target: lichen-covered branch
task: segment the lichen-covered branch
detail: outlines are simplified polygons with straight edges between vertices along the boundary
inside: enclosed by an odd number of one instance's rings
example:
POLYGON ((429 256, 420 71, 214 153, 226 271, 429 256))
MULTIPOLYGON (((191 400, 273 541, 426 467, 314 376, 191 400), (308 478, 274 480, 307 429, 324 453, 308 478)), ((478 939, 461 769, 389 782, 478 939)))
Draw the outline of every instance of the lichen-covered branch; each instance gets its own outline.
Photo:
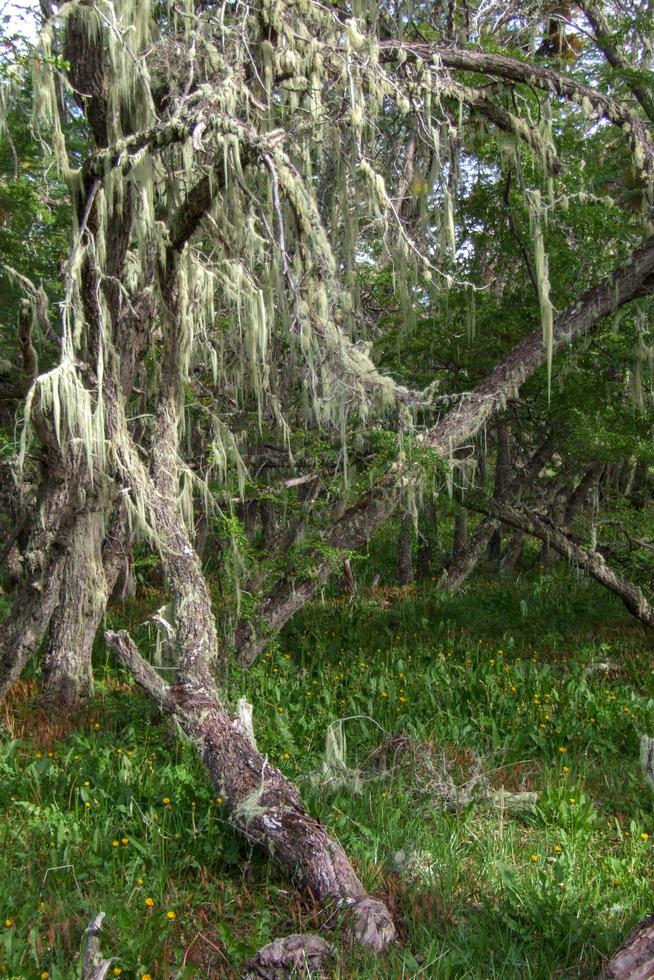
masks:
MULTIPOLYGON (((330 554, 315 550, 309 555, 314 565, 312 575, 299 579, 292 574, 275 585, 260 603, 257 618, 268 626, 263 636, 255 628, 242 623, 237 636, 237 649, 240 662, 251 663, 265 649, 269 638, 277 630, 322 587, 339 560, 339 549, 347 551, 362 548, 394 511, 406 488, 417 476, 416 469, 399 461, 339 519, 323 532, 322 538, 330 554)), ((441 420, 423 434, 420 444, 433 450, 445 461, 449 460, 456 447, 473 438, 488 421, 517 393, 524 382, 546 363, 547 355, 541 331, 537 330, 527 336, 491 373, 484 381, 441 420)), ((654 235, 632 255, 630 260, 592 287, 570 307, 558 314, 554 322, 552 348, 554 353, 597 328, 606 316, 649 291, 654 280, 654 235)))

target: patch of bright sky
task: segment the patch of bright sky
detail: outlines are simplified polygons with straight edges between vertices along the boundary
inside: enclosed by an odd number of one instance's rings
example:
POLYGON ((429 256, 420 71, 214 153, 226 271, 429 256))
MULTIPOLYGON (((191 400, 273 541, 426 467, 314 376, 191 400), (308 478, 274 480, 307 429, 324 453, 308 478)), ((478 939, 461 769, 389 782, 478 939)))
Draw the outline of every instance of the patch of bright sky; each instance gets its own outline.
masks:
POLYGON ((11 35, 16 34, 21 35, 29 40, 35 40, 38 32, 39 8, 38 3, 33 0, 24 0, 24 2, 16 2, 16 0, 0 0, 0 18, 3 28, 3 33, 11 35))

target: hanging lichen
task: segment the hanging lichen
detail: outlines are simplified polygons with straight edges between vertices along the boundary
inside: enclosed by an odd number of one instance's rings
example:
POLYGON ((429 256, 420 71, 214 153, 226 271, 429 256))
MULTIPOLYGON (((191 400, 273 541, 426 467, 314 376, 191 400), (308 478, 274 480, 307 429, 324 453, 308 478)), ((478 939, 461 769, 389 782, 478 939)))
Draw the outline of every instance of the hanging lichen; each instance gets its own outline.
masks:
POLYGON ((543 211, 540 192, 536 189, 528 194, 531 232, 534 256, 534 263, 542 328, 543 342, 546 350, 547 366, 548 395, 551 391, 551 383, 553 344, 553 309, 550 298, 550 290, 548 260, 545 250, 543 231, 543 211))

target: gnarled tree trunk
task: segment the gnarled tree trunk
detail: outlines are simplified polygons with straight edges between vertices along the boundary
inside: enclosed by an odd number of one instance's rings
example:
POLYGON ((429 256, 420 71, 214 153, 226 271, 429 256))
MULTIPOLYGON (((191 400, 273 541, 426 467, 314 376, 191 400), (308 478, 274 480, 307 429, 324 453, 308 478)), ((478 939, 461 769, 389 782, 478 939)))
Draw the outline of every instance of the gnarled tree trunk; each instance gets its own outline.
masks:
POLYGON ((412 552, 413 522, 411 515, 409 513, 405 513, 402 518, 398 532, 397 543, 397 555, 398 581, 401 586, 405 586, 412 583, 414 578, 414 572, 412 552))
POLYGON ((238 720, 232 719, 220 704, 212 688, 207 689, 199 678, 188 677, 184 684, 168 687, 141 657, 127 634, 107 632, 107 643, 140 684, 175 718, 197 747, 234 826, 250 841, 261 846, 290 872, 309 893, 322 902, 332 902, 350 913, 355 937, 376 951, 381 951, 394 937, 395 929, 390 915, 384 904, 367 893, 339 844, 321 823, 308 813, 297 790, 278 769, 256 750, 238 720))

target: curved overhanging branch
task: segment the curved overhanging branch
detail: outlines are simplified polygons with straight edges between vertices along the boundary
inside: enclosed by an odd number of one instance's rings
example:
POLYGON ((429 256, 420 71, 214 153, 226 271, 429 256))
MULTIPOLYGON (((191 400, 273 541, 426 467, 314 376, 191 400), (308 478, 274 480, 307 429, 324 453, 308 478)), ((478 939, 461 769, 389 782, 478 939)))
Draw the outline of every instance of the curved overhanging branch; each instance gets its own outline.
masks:
POLYGON ((381 56, 394 59, 410 57, 434 64, 434 70, 443 67, 455 70, 468 71, 541 89, 568 101, 627 131, 634 156, 644 173, 654 176, 654 146, 645 121, 636 111, 622 101, 591 88, 562 73, 550 68, 503 55, 426 43, 386 40, 380 42, 381 56))
MULTIPOLYGON (((342 552, 361 549, 391 515, 409 486, 420 477, 420 465, 398 460, 383 477, 322 534, 323 547, 309 553, 314 565, 312 575, 298 580, 289 576, 276 584, 260 602, 256 618, 264 627, 265 634, 257 637, 255 628, 241 623, 237 636, 238 656, 242 663, 251 664, 267 645, 269 636, 280 629, 326 582, 333 569, 342 559, 342 552)), ((519 343, 473 392, 463 397, 459 405, 422 435, 419 444, 447 462, 457 447, 473 438, 487 422, 513 398, 527 379, 546 363, 547 355, 540 330, 536 330, 519 343)), ((579 299, 555 318, 552 346, 555 353, 598 328, 603 319, 629 302, 646 294, 654 282, 654 236, 651 236, 626 262, 584 293, 579 299)))
POLYGON ((570 563, 583 570, 599 583, 621 598, 629 612, 647 627, 654 628, 654 609, 641 589, 609 567, 602 555, 593 549, 584 547, 549 520, 533 511, 527 510, 524 506, 514 505, 500 499, 489 499, 484 502, 470 497, 465 504, 482 512, 503 523, 540 539, 566 558, 570 563))
POLYGON ((643 109, 650 121, 654 123, 654 98, 651 90, 642 82, 630 61, 628 56, 619 43, 606 18, 601 4, 594 0, 580 0, 579 4, 591 26, 597 43, 610 65, 623 73, 623 79, 643 109))

